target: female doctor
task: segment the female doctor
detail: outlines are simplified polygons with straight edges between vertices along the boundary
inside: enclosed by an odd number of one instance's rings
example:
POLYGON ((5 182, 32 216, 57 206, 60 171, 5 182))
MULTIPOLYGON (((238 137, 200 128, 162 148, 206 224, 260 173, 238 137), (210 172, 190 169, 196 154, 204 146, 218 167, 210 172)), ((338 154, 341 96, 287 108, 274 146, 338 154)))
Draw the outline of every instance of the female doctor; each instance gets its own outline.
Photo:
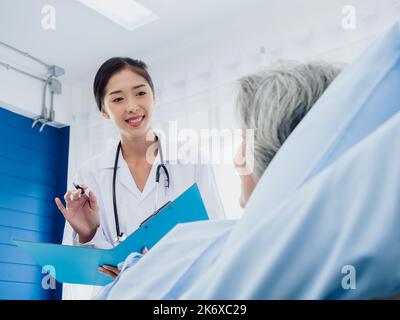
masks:
MULTIPOLYGON (((104 118, 113 122, 120 133, 120 144, 89 160, 79 168, 74 180, 75 186, 64 195, 65 207, 58 197, 55 201, 57 206, 67 221, 64 233, 63 244, 86 246, 108 249, 117 245, 139 227, 140 223, 166 202, 174 199, 194 183, 197 183, 210 219, 218 219, 225 218, 212 169, 209 165, 183 163, 178 159, 171 158, 161 149, 161 141, 152 128, 151 123, 154 106, 154 89, 153 82, 144 62, 127 58, 115 57, 106 61, 100 68, 95 77, 93 89, 98 108, 104 118), (152 159, 148 154, 153 154, 152 159)), ((115 278, 119 272, 114 266, 103 266, 97 270, 92 270, 115 278)))

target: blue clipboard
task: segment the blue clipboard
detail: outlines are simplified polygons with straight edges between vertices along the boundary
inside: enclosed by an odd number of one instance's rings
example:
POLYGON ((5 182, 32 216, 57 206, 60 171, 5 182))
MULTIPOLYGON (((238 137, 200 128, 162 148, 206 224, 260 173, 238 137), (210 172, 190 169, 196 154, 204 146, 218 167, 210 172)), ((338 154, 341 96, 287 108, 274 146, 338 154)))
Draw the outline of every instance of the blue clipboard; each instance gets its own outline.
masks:
POLYGON ((55 272, 54 276, 57 281, 64 283, 68 283, 92 285, 98 285, 102 286, 112 282, 111 278, 102 274, 97 270, 99 266, 106 264, 116 266, 118 263, 123 262, 128 255, 133 252, 141 252, 141 249, 145 246, 150 249, 166 234, 178 224, 183 223, 209 219, 197 185, 198 184, 194 184, 173 201, 168 203, 142 223, 140 227, 135 231, 124 241, 117 246, 111 249, 102 249, 45 243, 39 243, 17 240, 12 241, 27 253, 41 266, 50 266, 54 267, 55 272))

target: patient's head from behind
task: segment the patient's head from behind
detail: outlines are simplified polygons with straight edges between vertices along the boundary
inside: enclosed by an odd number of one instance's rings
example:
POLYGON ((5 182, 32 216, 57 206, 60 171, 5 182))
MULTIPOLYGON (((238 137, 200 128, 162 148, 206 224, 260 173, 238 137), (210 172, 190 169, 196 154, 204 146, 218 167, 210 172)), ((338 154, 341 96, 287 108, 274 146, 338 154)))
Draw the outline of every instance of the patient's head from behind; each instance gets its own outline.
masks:
POLYGON ((236 103, 241 123, 242 129, 253 129, 253 131, 244 130, 244 141, 235 155, 234 162, 241 178, 242 190, 240 205, 244 207, 261 176, 287 138, 335 78, 341 70, 337 66, 322 62, 315 62, 302 64, 294 62, 282 61, 262 71, 242 77, 238 82, 239 88, 236 103), (245 141, 250 141, 246 147, 245 141), (246 136, 250 133, 252 137, 246 136))

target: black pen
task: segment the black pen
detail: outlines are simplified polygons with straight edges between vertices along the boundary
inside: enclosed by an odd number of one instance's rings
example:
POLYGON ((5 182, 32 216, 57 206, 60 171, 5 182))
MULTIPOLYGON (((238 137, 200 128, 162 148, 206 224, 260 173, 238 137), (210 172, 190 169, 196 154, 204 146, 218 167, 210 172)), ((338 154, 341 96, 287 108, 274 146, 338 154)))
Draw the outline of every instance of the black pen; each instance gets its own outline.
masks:
POLYGON ((81 191, 81 195, 85 194, 85 191, 84 190, 80 185, 76 184, 73 182, 73 184, 76 189, 80 189, 81 191))

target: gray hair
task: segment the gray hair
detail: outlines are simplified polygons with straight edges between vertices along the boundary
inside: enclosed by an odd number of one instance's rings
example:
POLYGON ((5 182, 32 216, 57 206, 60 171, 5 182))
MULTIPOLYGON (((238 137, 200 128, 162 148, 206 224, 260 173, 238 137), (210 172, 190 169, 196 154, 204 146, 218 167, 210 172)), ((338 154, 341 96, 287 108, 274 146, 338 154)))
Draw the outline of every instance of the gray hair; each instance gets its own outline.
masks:
POLYGON ((236 101, 236 105, 240 114, 242 129, 254 129, 254 170, 252 176, 254 180, 258 181, 273 158, 291 133, 339 73, 341 69, 337 66, 322 62, 314 62, 303 64, 290 61, 281 61, 268 68, 253 74, 242 77, 239 81, 239 90, 236 101))

